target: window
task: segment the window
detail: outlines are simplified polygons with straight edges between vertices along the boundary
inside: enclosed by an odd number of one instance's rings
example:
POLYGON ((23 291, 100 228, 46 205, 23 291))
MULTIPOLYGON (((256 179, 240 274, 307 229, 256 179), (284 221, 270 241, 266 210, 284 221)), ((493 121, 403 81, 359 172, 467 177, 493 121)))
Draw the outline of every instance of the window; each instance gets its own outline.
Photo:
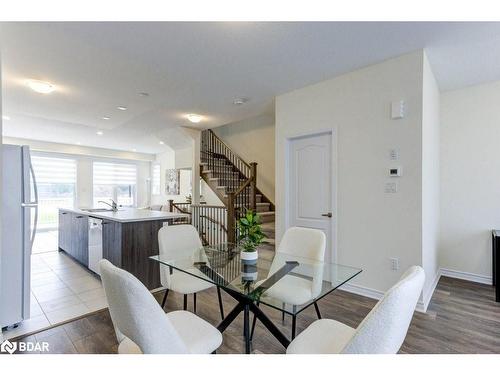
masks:
POLYGON ((94 206, 99 207, 107 206, 98 201, 104 201, 109 202, 112 198, 118 205, 127 206, 134 206, 136 193, 137 173, 136 165, 132 164, 111 163, 103 162, 93 162, 93 194, 94 206))
POLYGON ((154 163, 152 169, 152 185, 151 189, 152 195, 160 195, 160 185, 161 173, 160 164, 156 163, 154 163))
POLYGON ((31 160, 36 179, 39 199, 39 212, 38 229, 55 229, 58 225, 58 208, 73 208, 75 204, 76 194, 76 160, 72 159, 32 155, 31 160))

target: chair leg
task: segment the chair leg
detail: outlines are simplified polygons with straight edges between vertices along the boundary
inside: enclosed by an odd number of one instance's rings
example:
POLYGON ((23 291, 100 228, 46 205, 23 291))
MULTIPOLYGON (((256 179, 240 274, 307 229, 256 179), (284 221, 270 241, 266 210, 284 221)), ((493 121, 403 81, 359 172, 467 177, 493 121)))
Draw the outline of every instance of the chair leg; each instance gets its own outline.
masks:
POLYGON ((169 289, 166 289, 164 297, 162 302, 161 306, 163 309, 166 303, 169 291, 169 289))
POLYGON ((195 315, 196 313, 197 299, 197 295, 195 292, 193 295, 193 308, 195 315))
POLYGON ((184 302, 183 309, 186 310, 187 310, 187 294, 184 294, 184 302))
POLYGON ((215 350, 210 354, 217 354, 216 350, 215 350))
POLYGON ((217 286, 217 290, 219 305, 221 317, 222 320, 224 320, 224 313, 222 300, 220 288, 221 287, 217 286))
POLYGON ((291 339, 293 340, 295 338, 296 332, 296 317, 295 313, 292 317, 292 330, 291 339))
POLYGON ((318 319, 322 319, 318 304, 317 303, 315 300, 314 305, 318 319))
POLYGON ((282 315, 282 323, 285 323, 285 311, 284 311, 286 306, 285 303, 282 303, 282 310, 283 308, 282 315))

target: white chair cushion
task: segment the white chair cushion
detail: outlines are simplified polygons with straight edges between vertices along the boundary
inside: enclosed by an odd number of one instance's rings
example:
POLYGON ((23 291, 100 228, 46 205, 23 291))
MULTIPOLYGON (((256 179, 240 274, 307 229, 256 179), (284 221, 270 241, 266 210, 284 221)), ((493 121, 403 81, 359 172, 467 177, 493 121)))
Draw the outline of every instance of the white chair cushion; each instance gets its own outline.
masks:
MULTIPOLYGON (((312 293, 312 281, 303 278, 290 275, 286 275, 275 284, 267 290, 265 292, 263 296, 275 298, 282 302, 294 305, 300 305, 309 301, 313 298, 312 293)), ((257 284, 259 285, 266 280, 262 280, 257 284)))
MULTIPOLYGON (((206 281, 205 281, 193 276, 180 271, 174 270, 172 275, 170 277, 169 289, 178 293, 183 294, 188 294, 197 293, 210 288, 215 285, 206 281)), ((193 269, 188 271, 194 274, 198 273, 202 276, 201 270, 193 269)))
POLYGON ((118 353, 121 354, 143 354, 138 345, 136 345, 133 341, 126 337, 120 342, 120 343, 118 347, 118 353))
POLYGON ((304 331, 296 337, 288 347, 286 353, 289 354, 337 354, 342 352, 342 350, 356 332, 356 330, 340 322, 329 319, 322 319, 314 322, 304 331))
POLYGON ((221 332, 216 328, 207 322, 191 312, 180 310, 167 313, 167 316, 174 326, 176 330, 192 354, 209 354, 216 350, 222 343, 223 338, 221 332))
MULTIPOLYGON (((171 323, 175 326, 175 329, 182 340, 189 349, 191 354, 209 354, 216 350, 222 343, 222 334, 213 326, 191 312, 179 310, 171 312, 166 314, 171 323)), ((125 338, 120 344, 118 348, 119 354, 143 354, 140 349, 130 338, 125 338)))

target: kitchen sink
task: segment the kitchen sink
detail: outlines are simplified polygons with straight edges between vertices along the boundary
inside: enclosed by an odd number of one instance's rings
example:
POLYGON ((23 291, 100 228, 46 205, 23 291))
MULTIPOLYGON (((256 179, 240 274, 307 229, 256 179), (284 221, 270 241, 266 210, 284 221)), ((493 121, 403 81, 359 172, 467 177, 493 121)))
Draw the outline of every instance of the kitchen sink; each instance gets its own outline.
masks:
POLYGON ((86 209, 82 209, 82 211, 91 212, 112 212, 114 211, 110 208, 84 208, 86 209))

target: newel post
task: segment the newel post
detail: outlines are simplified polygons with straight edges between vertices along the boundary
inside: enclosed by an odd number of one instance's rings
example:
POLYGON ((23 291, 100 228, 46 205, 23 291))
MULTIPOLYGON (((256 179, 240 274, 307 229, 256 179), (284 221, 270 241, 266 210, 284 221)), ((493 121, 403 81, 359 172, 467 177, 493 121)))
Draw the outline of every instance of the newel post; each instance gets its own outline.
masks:
POLYGON ((169 206, 169 212, 173 212, 173 202, 175 202, 171 199, 168 200, 169 206))
POLYGON ((236 244, 236 222, 235 201, 235 197, 234 192, 228 192, 227 195, 228 202, 227 207, 227 240, 229 243, 236 244))
POLYGON ((251 173, 250 194, 250 205, 251 209, 255 212, 257 212, 256 192, 257 188, 257 163, 255 162, 251 162, 250 165, 251 169, 251 173))

